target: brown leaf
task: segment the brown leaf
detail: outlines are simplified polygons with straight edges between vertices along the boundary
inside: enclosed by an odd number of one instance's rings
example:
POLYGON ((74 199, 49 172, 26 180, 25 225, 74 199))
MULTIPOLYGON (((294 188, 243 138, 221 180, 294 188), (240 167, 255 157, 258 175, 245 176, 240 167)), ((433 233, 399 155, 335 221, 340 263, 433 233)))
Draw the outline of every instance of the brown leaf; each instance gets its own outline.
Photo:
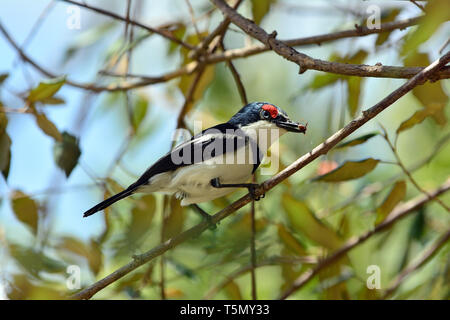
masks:
POLYGON ((45 134, 49 136, 54 138, 56 141, 60 141, 60 143, 63 139, 63 138, 61 134, 57 128, 44 114, 35 112, 35 115, 36 121, 38 125, 45 134))

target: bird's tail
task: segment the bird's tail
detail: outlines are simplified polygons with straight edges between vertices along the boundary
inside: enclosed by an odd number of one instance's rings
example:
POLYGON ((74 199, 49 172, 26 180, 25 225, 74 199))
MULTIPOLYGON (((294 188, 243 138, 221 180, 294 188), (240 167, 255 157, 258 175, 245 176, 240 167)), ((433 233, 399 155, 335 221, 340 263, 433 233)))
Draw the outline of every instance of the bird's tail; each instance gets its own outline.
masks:
POLYGON ((83 217, 87 217, 91 215, 108 207, 114 203, 132 194, 136 189, 136 187, 132 186, 130 186, 130 187, 107 199, 96 205, 90 209, 86 211, 83 215, 83 217))

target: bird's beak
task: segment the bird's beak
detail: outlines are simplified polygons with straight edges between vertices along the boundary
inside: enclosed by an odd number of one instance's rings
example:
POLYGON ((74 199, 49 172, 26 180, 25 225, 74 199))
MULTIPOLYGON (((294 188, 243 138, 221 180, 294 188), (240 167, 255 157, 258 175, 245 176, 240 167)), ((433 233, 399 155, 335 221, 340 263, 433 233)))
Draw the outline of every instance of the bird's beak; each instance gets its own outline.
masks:
POLYGON ((276 120, 274 121, 276 125, 280 128, 284 129, 291 132, 303 133, 305 134, 307 129, 307 125, 308 124, 304 125, 300 123, 294 122, 289 119, 285 120, 283 120, 279 119, 281 120, 276 120))

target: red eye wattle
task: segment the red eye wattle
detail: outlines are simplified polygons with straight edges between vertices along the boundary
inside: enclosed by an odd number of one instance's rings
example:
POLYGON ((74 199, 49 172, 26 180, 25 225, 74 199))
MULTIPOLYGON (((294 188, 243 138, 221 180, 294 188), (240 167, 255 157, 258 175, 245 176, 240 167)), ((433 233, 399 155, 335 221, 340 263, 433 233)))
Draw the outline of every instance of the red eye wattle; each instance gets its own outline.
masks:
POLYGON ((271 117, 274 118, 276 118, 278 116, 278 112, 277 108, 272 105, 266 104, 261 107, 262 109, 267 111, 269 112, 271 117))

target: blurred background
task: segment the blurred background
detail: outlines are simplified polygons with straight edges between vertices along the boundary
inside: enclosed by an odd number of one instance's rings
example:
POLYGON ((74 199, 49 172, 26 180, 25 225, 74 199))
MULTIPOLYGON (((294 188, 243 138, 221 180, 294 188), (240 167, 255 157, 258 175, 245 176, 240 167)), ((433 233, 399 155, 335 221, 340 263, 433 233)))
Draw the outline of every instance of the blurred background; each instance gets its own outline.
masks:
MULTIPOLYGON (((126 91, 94 91, 75 87, 68 82, 101 86, 128 85, 137 79, 116 76, 126 74, 154 77, 174 71, 189 62, 184 48, 154 33, 64 1, 24 0, 0 0, 0 22, 5 31, 0 36, 0 147, 0 297, 14 299, 61 299, 77 290, 66 287, 68 265, 80 266, 81 288, 90 285, 129 261, 132 255, 142 253, 199 222, 201 218, 189 208, 180 207, 177 200, 159 195, 135 195, 89 218, 82 218, 83 212, 107 196, 124 189, 172 146, 180 112, 186 115, 182 124, 192 130, 194 121, 201 120, 204 128, 226 121, 243 105, 230 69, 224 61, 207 66, 190 105, 183 109, 185 97, 195 74, 126 91), (11 40, 36 64, 54 76, 45 75, 20 57, 11 40)), ((274 299, 300 275, 352 237, 362 235, 384 219, 397 204, 422 194, 414 184, 431 191, 449 179, 450 167, 448 79, 415 89, 346 139, 354 142, 334 149, 268 192, 263 200, 256 203, 257 298, 274 299), (363 174, 354 179, 330 178, 319 177, 352 161, 363 174), (387 132, 394 151, 384 137, 387 132)), ((404 83, 405 79, 348 77, 312 71, 299 75, 297 66, 270 51, 234 60, 249 101, 266 101, 281 107, 295 120, 308 122, 307 135, 283 135, 276 158, 281 169, 312 149, 356 116, 404 83)), ((251 299, 250 260, 251 221, 249 204, 220 223, 217 228, 186 242, 99 292, 95 299, 199 299, 208 298, 251 299)), ((450 219, 445 206, 432 201, 385 232, 379 233, 319 274, 289 298, 298 299, 380 299, 399 274, 450 227, 450 219), (380 266, 381 290, 370 290, 366 285, 368 265, 380 266)), ((448 1, 420 1, 430 18, 422 24, 401 30, 296 47, 300 51, 315 58, 352 63, 425 66, 450 49, 443 47, 450 36, 448 1)), ((366 23, 369 5, 380 7, 381 23, 421 16, 424 10, 410 1, 249 1, 243 1, 238 12, 254 20, 269 33, 276 29, 279 39, 292 39, 351 29, 366 23)), ((223 20, 222 14, 207 0, 133 1, 128 9, 126 1, 89 0, 88 4, 125 17, 129 9, 131 19, 156 28, 160 27, 194 46, 223 20)), ((407 277, 389 298, 400 299, 449 299, 449 248, 448 243, 418 270, 407 277)), ((223 39, 226 50, 257 44, 232 23, 223 39)), ((210 213, 215 213, 246 193, 240 190, 223 199, 201 205, 210 213)), ((439 197, 443 203, 450 203, 449 194, 439 197)), ((259 183, 271 177, 259 175, 259 183)))

